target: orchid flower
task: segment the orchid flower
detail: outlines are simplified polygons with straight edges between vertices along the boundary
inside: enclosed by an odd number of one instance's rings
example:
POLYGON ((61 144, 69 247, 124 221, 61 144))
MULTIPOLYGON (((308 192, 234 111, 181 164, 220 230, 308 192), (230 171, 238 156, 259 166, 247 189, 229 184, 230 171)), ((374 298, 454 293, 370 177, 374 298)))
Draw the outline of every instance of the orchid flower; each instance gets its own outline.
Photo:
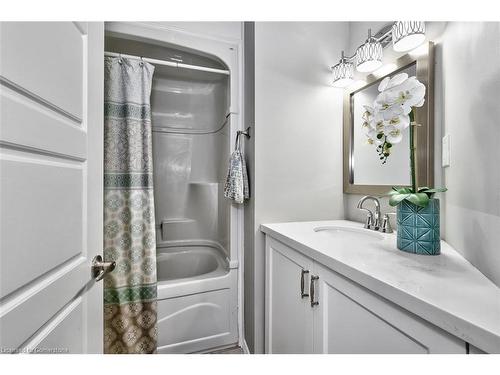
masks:
POLYGON ((407 73, 402 73, 389 80, 384 84, 388 77, 381 82, 378 89, 385 87, 376 98, 375 103, 376 112, 380 112, 386 120, 392 115, 398 115, 403 114, 408 115, 411 111, 413 107, 420 107, 424 104, 425 86, 414 77, 407 78, 407 73))
POLYGON ((402 135, 401 129, 396 127, 393 125, 389 125, 384 128, 384 134, 386 138, 386 141, 393 145, 401 142, 403 136, 402 135))
POLYGON ((377 136, 381 133, 379 133, 375 130, 374 129, 370 129, 369 131, 365 133, 367 137, 367 143, 370 144, 381 145, 383 142, 383 140, 377 136))
POLYGON ((378 91, 380 92, 384 92, 384 91, 389 89, 402 83, 408 79, 408 74, 404 73, 400 73, 391 78, 392 77, 385 77, 380 83, 378 87, 378 91))
POLYGON ((399 130, 403 130, 407 128, 410 124, 410 119, 409 115, 398 115, 400 116, 395 116, 389 119, 386 123, 389 126, 393 126, 399 130))
POLYGON ((404 130, 410 126, 410 113, 413 107, 418 107, 424 105, 425 86, 414 77, 410 77, 405 73, 400 73, 392 77, 387 77, 382 80, 378 87, 379 93, 374 102, 373 106, 364 106, 365 110, 363 117, 363 128, 368 140, 368 143, 378 145, 377 150, 381 159, 384 164, 390 153, 390 149, 392 145, 401 142, 404 130))
MULTIPOLYGON (((403 131, 409 127, 413 117, 413 107, 420 107, 424 104, 425 86, 414 77, 410 77, 405 73, 400 73, 391 78, 387 77, 382 80, 378 87, 379 92, 372 106, 364 106, 365 110, 363 117, 363 129, 366 135, 368 144, 375 145, 382 164, 386 163, 393 145, 400 143, 403 137, 403 131)), ((446 191, 446 188, 434 189, 424 188, 418 189, 416 180, 414 136, 414 127, 410 129, 410 148, 411 188, 392 188, 390 203, 393 207, 403 200, 407 200, 420 206, 425 206, 434 193, 446 191)))

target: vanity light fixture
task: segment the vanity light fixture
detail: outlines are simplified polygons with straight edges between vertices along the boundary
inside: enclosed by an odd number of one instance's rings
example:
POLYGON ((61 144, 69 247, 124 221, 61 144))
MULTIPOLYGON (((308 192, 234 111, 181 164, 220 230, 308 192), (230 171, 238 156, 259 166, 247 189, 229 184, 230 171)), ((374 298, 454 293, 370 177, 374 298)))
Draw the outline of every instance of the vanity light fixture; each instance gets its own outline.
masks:
POLYGON ((408 51, 415 48, 424 42, 425 38, 425 23, 417 21, 396 21, 392 27, 392 33, 393 49, 399 52, 408 51))
POLYGON ((408 51, 417 47, 425 41, 425 22, 417 21, 398 21, 386 26, 376 34, 372 36, 371 29, 368 29, 368 37, 364 44, 358 47, 354 55, 346 57, 343 50, 339 63, 332 67, 333 86, 344 88, 354 82, 354 63, 355 61, 357 71, 364 73, 372 72, 378 69, 382 66, 383 52, 383 48, 392 43, 394 50, 398 52, 408 51))
POLYGON ((341 58, 338 64, 332 67, 333 86, 342 88, 347 86, 353 82, 354 70, 353 63, 349 61, 349 58, 345 58, 344 51, 342 51, 341 58))
POLYGON ((377 39, 373 37, 371 33, 371 29, 368 29, 368 37, 364 44, 359 47, 356 51, 356 69, 361 72, 371 72, 379 68, 382 64, 383 53, 382 49, 382 45, 377 39))

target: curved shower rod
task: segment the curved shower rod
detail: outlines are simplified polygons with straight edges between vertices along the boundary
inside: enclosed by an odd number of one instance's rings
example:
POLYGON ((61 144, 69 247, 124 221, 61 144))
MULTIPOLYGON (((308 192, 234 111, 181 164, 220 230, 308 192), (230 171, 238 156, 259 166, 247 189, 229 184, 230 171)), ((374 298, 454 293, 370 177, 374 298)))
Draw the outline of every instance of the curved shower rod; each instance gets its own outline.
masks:
POLYGON ((212 134, 216 133, 223 129, 228 122, 229 118, 231 114, 236 114, 236 112, 228 112, 225 117, 223 122, 220 127, 214 130, 210 131, 194 130, 189 131, 163 126, 165 127, 159 126, 152 126, 152 131, 155 132, 167 133, 178 134, 203 135, 212 134))

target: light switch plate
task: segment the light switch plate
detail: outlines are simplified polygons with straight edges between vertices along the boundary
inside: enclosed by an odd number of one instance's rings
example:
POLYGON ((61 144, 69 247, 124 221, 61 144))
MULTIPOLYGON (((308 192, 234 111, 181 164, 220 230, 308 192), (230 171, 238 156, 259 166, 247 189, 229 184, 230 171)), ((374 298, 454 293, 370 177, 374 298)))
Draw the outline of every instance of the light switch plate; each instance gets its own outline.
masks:
POLYGON ((451 141, 450 137, 452 137, 448 134, 442 138, 442 168, 449 167, 451 163, 451 155, 450 157, 451 151, 451 141))

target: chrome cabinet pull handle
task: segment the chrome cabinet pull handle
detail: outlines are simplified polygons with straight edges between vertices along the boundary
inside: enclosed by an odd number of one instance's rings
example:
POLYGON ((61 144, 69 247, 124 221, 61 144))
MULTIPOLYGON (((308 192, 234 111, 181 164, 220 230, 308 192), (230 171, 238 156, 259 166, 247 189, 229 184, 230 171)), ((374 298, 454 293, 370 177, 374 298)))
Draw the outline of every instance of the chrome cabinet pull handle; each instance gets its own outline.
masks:
POLYGON ((314 282, 319 279, 319 276, 313 275, 311 276, 310 287, 310 299, 311 307, 313 307, 317 305, 319 305, 319 301, 315 301, 315 284, 314 282))
POLYGON ((309 297, 309 294, 304 292, 305 288, 305 274, 309 274, 309 270, 306 270, 302 269, 301 272, 301 278, 300 282, 301 292, 301 298, 308 297, 309 297))

